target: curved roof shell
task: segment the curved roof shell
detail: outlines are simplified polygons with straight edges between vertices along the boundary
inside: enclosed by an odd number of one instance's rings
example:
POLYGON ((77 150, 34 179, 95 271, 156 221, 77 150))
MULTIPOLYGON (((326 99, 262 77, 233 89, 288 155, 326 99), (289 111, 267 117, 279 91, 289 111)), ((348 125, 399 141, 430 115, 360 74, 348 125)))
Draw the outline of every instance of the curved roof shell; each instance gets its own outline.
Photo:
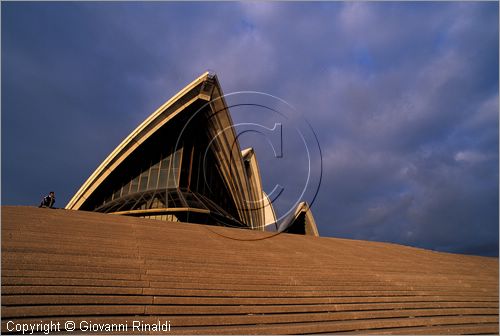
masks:
POLYGON ((254 178, 249 178, 246 171, 240 148, 224 96, 217 77, 206 72, 188 85, 154 112, 122 141, 91 175, 66 205, 66 209, 78 210, 85 209, 86 204, 90 203, 100 188, 120 166, 142 146, 146 146, 148 140, 168 125, 176 118, 182 115, 185 120, 190 120, 200 106, 208 109, 212 112, 205 125, 208 132, 214 143, 214 155, 224 181, 237 209, 240 221, 251 228, 263 230, 264 226, 264 208, 260 205, 262 196, 262 188, 260 180, 256 183, 254 178))

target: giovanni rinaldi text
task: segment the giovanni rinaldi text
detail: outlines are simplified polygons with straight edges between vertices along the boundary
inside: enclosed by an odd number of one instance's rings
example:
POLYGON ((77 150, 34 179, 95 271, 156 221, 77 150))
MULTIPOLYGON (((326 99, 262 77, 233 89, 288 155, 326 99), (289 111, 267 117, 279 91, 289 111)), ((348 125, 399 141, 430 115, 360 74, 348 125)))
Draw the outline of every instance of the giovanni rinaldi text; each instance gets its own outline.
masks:
POLYGON ((124 332, 131 331, 146 332, 150 331, 169 332, 171 329, 170 321, 161 321, 159 320, 155 323, 148 323, 141 320, 125 321, 122 323, 101 323, 83 320, 78 322, 73 321, 59 322, 45 321, 41 321, 38 323, 20 323, 12 321, 8 321, 6 325, 7 331, 12 332, 20 333, 24 335, 29 334, 41 333, 48 334, 52 332, 70 332, 74 331, 109 332, 124 332))

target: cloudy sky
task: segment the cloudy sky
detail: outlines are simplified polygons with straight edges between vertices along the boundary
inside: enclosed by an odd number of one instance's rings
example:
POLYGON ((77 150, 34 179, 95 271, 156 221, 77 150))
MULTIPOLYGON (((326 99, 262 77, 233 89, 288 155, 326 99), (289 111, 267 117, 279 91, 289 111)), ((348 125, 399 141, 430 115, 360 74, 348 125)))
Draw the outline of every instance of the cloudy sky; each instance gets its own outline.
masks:
MULTIPOLYGON (((1 16, 2 204, 37 205, 45 192, 56 190, 58 207, 62 207, 92 172, 123 138, 160 105, 208 68, 216 72, 225 93, 246 90, 265 92, 284 99, 302 113, 317 135, 323 158, 323 176, 318 195, 312 207, 321 236, 327 236, 392 242, 443 251, 498 256, 499 198, 498 92, 499 56, 498 3, 393 3, 343 3, 339 2, 293 3, 4 3, 1 16)), ((256 146, 266 190, 279 183, 289 183, 273 157, 256 146)), ((299 149, 291 145, 284 149, 284 157, 293 157, 299 149)))

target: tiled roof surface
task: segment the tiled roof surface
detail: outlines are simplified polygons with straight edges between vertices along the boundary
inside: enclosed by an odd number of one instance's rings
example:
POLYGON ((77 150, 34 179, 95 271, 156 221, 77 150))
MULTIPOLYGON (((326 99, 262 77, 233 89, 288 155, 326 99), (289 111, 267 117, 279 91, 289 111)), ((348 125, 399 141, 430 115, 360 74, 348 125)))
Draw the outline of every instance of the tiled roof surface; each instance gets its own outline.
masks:
POLYGON ((100 325, 115 323, 129 326, 127 332, 149 333, 132 329, 133 320, 152 324, 169 321, 172 333, 193 334, 243 334, 332 333, 337 332, 385 334, 498 333, 498 259, 441 253, 393 244, 284 234, 271 237, 271 233, 161 221, 77 211, 3 206, 2 214, 2 334, 17 323, 61 322, 61 332, 66 321, 75 321, 77 328, 82 320, 100 325))

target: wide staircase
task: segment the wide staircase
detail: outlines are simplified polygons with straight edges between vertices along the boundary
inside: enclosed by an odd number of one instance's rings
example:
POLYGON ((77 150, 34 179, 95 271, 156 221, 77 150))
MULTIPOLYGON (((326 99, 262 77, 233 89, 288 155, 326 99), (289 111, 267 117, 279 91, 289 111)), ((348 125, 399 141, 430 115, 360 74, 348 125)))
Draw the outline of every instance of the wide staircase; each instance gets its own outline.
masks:
POLYGON ((133 322, 153 325, 169 323, 171 331, 160 331, 165 334, 294 334, 321 333, 402 334, 499 334, 498 259, 442 253, 387 243, 269 233, 182 223, 173 223, 154 220, 86 212, 2 206, 2 295, 1 299, 2 334, 13 332, 14 325, 61 322, 59 332, 66 332, 65 323, 71 320, 79 333, 79 326, 93 325, 92 333, 109 334, 98 330, 108 325, 123 325, 114 333, 123 334, 124 324, 128 333, 148 334, 156 331, 133 329, 133 322))

